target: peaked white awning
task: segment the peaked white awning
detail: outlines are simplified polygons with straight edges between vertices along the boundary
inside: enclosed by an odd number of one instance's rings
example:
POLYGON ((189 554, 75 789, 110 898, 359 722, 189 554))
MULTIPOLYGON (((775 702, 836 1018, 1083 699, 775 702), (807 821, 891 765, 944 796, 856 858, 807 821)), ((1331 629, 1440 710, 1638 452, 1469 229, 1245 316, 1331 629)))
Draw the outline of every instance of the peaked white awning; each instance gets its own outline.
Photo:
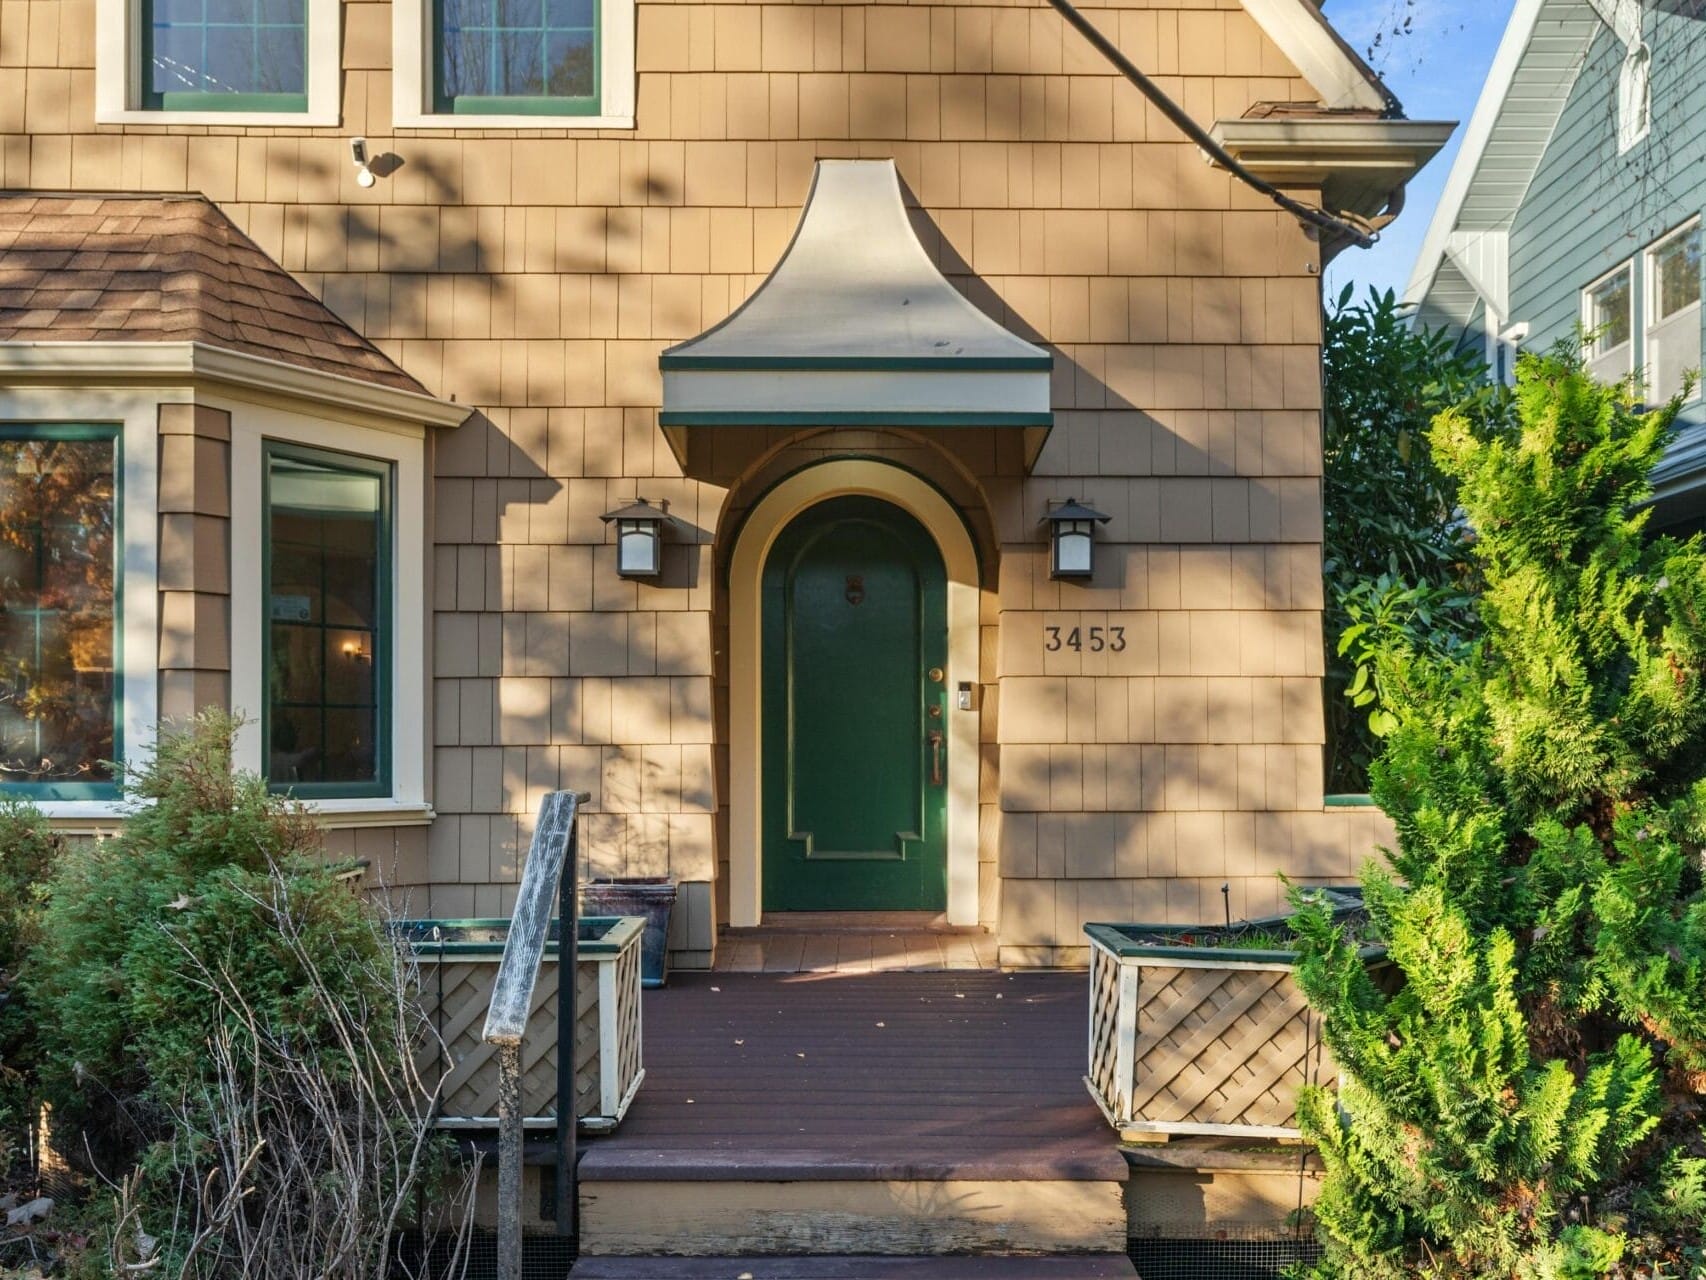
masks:
POLYGON ((684 427, 869 425, 1047 428, 1052 422, 1049 392, 1051 353, 1011 333, 979 310, 939 273, 913 232, 893 160, 820 160, 793 241, 767 279, 741 307, 709 331, 662 353, 663 405, 659 420, 680 455, 684 427))

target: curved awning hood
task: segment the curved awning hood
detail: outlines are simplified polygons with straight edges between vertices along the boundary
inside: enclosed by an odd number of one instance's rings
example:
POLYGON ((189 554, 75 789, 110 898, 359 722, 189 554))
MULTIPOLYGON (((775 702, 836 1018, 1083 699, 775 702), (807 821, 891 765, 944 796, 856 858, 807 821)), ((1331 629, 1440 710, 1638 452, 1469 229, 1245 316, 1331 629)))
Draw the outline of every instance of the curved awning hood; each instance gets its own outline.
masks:
POLYGON ((937 270, 912 230, 893 160, 822 160, 817 163, 804 211, 789 247, 767 279, 745 303, 717 326, 662 353, 663 403, 660 420, 680 456, 683 428, 726 426, 894 425, 921 427, 993 426, 1047 428, 1052 421, 1049 395, 1050 353, 1008 331, 975 307, 937 270))

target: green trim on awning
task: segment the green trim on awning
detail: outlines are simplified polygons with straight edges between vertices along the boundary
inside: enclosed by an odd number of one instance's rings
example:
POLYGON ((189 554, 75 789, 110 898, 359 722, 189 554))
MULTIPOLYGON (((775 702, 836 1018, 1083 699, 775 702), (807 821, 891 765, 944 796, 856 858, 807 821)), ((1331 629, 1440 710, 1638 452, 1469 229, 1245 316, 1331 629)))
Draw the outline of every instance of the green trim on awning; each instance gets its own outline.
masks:
POLYGON ((912 371, 959 372, 1047 371, 1053 368, 1053 355, 1000 357, 910 356, 868 356, 846 355, 824 356, 720 356, 665 352, 658 359, 662 370, 745 371, 843 371, 888 372, 912 371))
POLYGON ((1052 412, 872 411, 783 411, 779 412, 664 410, 658 415, 661 427, 711 427, 734 426, 777 427, 832 426, 902 426, 960 428, 983 427, 1049 427, 1053 425, 1052 412))

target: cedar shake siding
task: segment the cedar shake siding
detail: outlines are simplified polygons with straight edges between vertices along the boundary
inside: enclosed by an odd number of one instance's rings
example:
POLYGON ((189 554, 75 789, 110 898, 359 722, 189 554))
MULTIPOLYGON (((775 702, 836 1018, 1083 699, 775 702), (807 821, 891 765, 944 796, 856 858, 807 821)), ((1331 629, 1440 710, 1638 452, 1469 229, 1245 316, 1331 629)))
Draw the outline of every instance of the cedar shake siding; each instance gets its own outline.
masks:
MULTIPOLYGON (((673 942, 678 964, 707 965, 729 912, 730 850, 730 562, 741 523, 774 485, 810 464, 849 456, 903 466, 948 498, 975 544, 979 573, 977 686, 977 911, 1012 966, 1083 962, 1085 921, 1219 919, 1225 882, 1235 918, 1280 908, 1279 871, 1305 884, 1346 882, 1389 832, 1375 809, 1323 806, 1320 244, 1297 221, 1213 166, 1043 4, 637 4, 637 126, 630 130, 392 128, 391 5, 345 0, 340 128, 95 124, 95 0, 0 0, 0 182, 16 191, 140 190, 204 195, 170 207, 191 255, 229 218, 207 270, 240 306, 260 292, 314 361, 344 362, 474 411, 464 424, 426 433, 425 689, 396 691, 423 704, 429 824, 334 826, 337 847, 385 869, 418 916, 507 914, 543 790, 585 790, 584 873, 673 876, 684 885, 673 942), (660 429, 660 353, 728 317, 787 250, 818 159, 893 157, 917 234, 938 270, 993 320, 1052 353, 1053 431, 1030 464, 1018 431, 884 427, 731 429, 682 466, 660 429), (621 578, 602 515, 638 497, 667 502, 676 523, 655 583, 621 578), (1050 501, 1070 496, 1106 512, 1091 581, 1053 581, 1040 522, 1050 501), (352 337, 300 336, 304 299, 335 313, 352 337), (372 188, 358 187, 347 141, 392 160, 372 188), (1123 629, 1119 652, 1065 641, 1094 627, 1123 629)), ((1128 0, 1087 10, 1190 114, 1205 122, 1322 97, 1235 0, 1128 0)), ((162 613, 195 637, 161 644, 162 712, 224 698, 230 575, 245 560, 200 469, 161 521, 162 613)), ((70 241, 40 279, 0 278, 0 321, 13 341, 77 320, 17 320, 73 306, 53 272, 103 270, 70 241)), ((221 448, 218 416, 172 410, 160 446, 210 456, 221 448)), ((273 339, 243 328, 218 340, 267 349, 273 339)))

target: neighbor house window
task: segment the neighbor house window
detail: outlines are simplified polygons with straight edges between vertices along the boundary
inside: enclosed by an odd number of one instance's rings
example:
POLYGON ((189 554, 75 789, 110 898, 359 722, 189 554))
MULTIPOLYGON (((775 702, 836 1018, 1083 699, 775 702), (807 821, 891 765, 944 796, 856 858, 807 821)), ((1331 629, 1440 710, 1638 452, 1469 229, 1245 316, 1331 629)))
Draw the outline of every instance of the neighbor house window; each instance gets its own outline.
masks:
POLYGON ((1648 400, 1664 402, 1681 391, 1685 375, 1701 364, 1701 229, 1698 221, 1661 239, 1646 252, 1646 310, 1645 357, 1648 373, 1648 400))
POLYGON ((307 109, 307 0, 143 0, 143 106, 160 110, 293 112, 307 109))
POLYGON ((436 94, 439 111, 467 114, 508 114, 589 115, 598 113, 598 8, 596 0, 436 0, 437 52, 436 94))
POLYGON ((391 469, 387 464, 273 443, 265 449, 265 526, 266 710, 264 726, 267 777, 274 788, 306 797, 375 796, 389 790, 389 678, 391 538, 391 469))
POLYGON ((1632 265, 1625 263, 1585 290, 1583 323, 1589 334, 1587 354, 1589 372, 1602 382, 1617 382, 1628 376, 1633 367, 1633 312, 1632 265))
POLYGON ((117 662, 118 436, 115 426, 0 426, 0 788, 44 799, 98 799, 118 794, 114 762, 119 755, 117 662))

